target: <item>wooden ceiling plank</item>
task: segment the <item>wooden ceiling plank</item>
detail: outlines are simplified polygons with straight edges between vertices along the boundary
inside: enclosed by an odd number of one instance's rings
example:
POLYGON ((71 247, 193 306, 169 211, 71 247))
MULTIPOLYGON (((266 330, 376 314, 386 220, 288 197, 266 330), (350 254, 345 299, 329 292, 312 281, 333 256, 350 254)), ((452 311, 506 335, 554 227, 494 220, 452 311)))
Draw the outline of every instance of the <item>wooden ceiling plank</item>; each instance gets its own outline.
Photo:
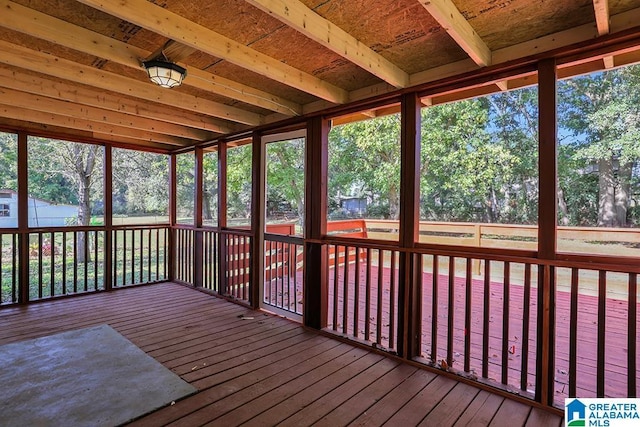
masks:
POLYGON ((409 75, 401 69, 342 29, 318 14, 298 0, 247 0, 246 1, 308 37, 397 88, 403 88, 409 85, 409 75))
POLYGON ((143 131, 86 120, 73 118, 60 115, 22 108, 11 105, 4 104, 4 99, 0 98, 0 116, 17 120, 25 120, 50 125, 92 132, 107 135, 111 135, 124 137, 142 141, 163 143, 178 146, 185 146, 190 145, 191 141, 185 139, 158 134, 153 132, 143 131))
MULTIPOLYGON (((153 53, 75 25, 7 0, 0 0, 0 26, 7 28, 98 57, 132 68, 140 70, 142 59, 155 57, 164 48, 170 60, 176 62, 194 51, 193 47, 172 41, 153 53)), ((291 116, 301 114, 302 110, 301 105, 278 96, 210 73, 181 63, 189 72, 183 84, 273 111, 291 116)))
POLYGON ((492 54, 489 48, 459 11, 455 5, 451 0, 418 0, 465 52, 472 58, 474 62, 480 66, 487 66, 492 64, 492 54))
POLYGON ((5 41, 0 41, 0 62, 18 67, 32 70, 111 91, 183 109, 249 125, 257 125, 263 123, 263 116, 236 108, 173 90, 164 89, 150 82, 144 82, 73 62, 50 54, 39 52, 9 43, 5 41))
POLYGON ((94 90, 62 81, 57 81, 21 72, 21 69, 10 67, 0 64, 0 86, 38 95, 42 95, 48 97, 103 109, 151 119, 157 121, 223 134, 242 130, 239 126, 225 123, 221 120, 205 116, 195 115, 186 111, 168 107, 160 104, 140 103, 128 98, 118 97, 98 90, 94 90))
POLYGON ((595 12, 596 24, 598 31, 598 35, 604 35, 609 34, 610 30, 610 25, 609 4, 608 0, 593 0, 594 12, 595 12))
POLYGON ((348 101, 348 92, 336 86, 235 41, 152 3, 146 0, 126 0, 107 2, 100 0, 77 0, 87 5, 174 40, 262 75, 334 103, 344 103, 348 101))
POLYGON ((142 117, 85 106, 72 102, 59 100, 39 95, 27 93, 5 87, 0 87, 0 95, 4 103, 18 107, 61 115, 135 129, 149 131, 163 135, 175 136, 196 141, 205 141, 213 138, 214 134, 208 132, 149 119, 142 117))

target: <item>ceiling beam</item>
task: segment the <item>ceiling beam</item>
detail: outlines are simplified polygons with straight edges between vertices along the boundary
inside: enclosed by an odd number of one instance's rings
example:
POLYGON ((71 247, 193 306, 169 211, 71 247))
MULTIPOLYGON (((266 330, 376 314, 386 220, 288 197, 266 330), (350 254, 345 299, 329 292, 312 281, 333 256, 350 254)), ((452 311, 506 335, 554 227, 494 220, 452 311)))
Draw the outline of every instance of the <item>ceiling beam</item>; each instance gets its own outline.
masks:
POLYGON ((419 0, 420 2, 435 19, 470 57, 478 66, 487 66, 492 64, 492 55, 491 51, 484 41, 479 36, 459 11, 451 0, 419 0))
POLYGON ((409 82, 408 74, 376 52, 339 27, 321 16, 301 2, 297 0, 245 0, 255 6, 308 37, 397 88, 403 88, 408 86, 409 82))
POLYGON ((152 3, 146 0, 127 0, 115 1, 93 0, 77 0, 85 4, 112 15, 214 56, 228 61, 234 64, 326 100, 336 103, 344 103, 348 101, 348 92, 336 86, 235 41, 152 3))
POLYGON ((593 4, 594 8, 596 23, 599 35, 604 35, 610 33, 610 24, 609 5, 608 0, 593 0, 593 4))
MULTIPOLYGON (((98 57, 138 70, 142 69, 141 60, 154 57, 164 48, 170 60, 176 62, 196 50, 192 47, 171 41, 153 54, 147 51, 31 9, 8 0, 0 0, 0 9, 4 11, 0 16, 0 25, 7 28, 98 57)), ((273 111, 291 116, 301 114, 302 110, 301 105, 278 96, 193 67, 182 64, 188 71, 188 75, 183 84, 273 111)))
POLYGON ((5 41, 0 41, 0 62, 18 67, 36 71, 57 77, 77 82, 139 98, 216 117, 251 125, 262 124, 263 116, 237 108, 173 90, 164 89, 148 81, 141 81, 80 64, 49 54, 36 51, 12 44, 5 41))
POLYGON ((155 59, 161 56, 172 62, 178 62, 183 60, 189 56, 198 51, 192 47, 184 45, 173 40, 168 40, 163 46, 158 49, 147 56, 143 61, 147 61, 155 59))
POLYGON ((192 142, 185 139, 158 134, 153 132, 143 131, 81 119, 72 118, 60 115, 27 109, 5 104, 4 99, 0 98, 0 116, 17 120, 24 120, 49 125, 73 129, 93 132, 95 134, 123 137, 144 142, 154 142, 168 144, 176 146, 186 146, 192 142))
MULTIPOLYGON (((593 0, 593 4, 596 22, 597 30, 598 28, 598 35, 604 35, 609 34, 610 30, 610 24, 609 5, 608 0, 593 0)), ((614 67, 614 60, 613 56, 607 56, 603 58, 603 64, 606 69, 610 69, 614 67)))
POLYGON ((138 117, 143 117, 154 120, 207 131, 222 134, 240 131, 242 127, 214 118, 196 114, 183 110, 169 107, 159 104, 151 104, 144 102, 138 102, 131 98, 122 97, 118 94, 93 89, 80 85, 75 85, 61 80, 55 81, 49 78, 29 74, 18 68, 10 67, 0 64, 0 86, 38 95, 46 96, 52 98, 111 111, 119 112, 138 117))
MULTIPOLYGON (((213 138, 213 134, 208 132, 167 123, 146 118, 77 104, 73 102, 59 100, 38 95, 23 92, 0 86, 0 97, 5 104, 32 110, 51 113, 81 119, 128 128, 152 132, 161 135, 173 136, 196 141, 205 141, 213 138)), ((163 142, 172 143, 171 139, 163 142)))

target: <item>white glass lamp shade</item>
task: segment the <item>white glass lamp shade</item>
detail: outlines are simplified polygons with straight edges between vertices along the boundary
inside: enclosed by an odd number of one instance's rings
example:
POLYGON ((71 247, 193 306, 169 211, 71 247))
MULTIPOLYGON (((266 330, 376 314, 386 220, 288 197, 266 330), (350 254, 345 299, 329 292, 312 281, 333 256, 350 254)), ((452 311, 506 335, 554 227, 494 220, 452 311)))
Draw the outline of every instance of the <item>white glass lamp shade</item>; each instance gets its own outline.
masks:
POLYGON ((143 63, 146 70, 151 81, 162 87, 171 88, 181 84, 186 75, 186 69, 176 64, 169 62, 158 60, 151 60, 143 63))

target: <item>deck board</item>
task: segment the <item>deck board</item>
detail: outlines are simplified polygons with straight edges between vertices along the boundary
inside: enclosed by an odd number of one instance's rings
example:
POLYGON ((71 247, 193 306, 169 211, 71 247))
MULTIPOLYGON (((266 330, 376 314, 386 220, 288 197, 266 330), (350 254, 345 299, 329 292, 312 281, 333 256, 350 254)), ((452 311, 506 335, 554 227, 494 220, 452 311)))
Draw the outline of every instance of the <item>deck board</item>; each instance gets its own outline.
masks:
POLYGON ((143 350, 199 389, 198 393, 133 422, 133 426, 255 425, 259 426, 284 425, 406 425, 489 425, 503 418, 514 425, 560 425, 560 417, 454 380, 305 329, 288 320, 249 309, 176 284, 167 283, 125 289, 39 303, 23 307, 8 307, 0 310, 0 345, 105 323, 111 326, 143 350))

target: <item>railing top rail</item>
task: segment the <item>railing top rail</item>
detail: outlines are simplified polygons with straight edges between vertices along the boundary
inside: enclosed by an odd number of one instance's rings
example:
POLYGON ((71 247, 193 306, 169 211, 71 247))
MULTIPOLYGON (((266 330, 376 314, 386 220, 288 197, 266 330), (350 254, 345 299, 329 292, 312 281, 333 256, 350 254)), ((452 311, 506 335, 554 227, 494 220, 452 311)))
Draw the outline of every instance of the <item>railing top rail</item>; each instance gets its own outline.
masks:
POLYGON ((286 243, 290 243, 298 245, 304 245, 305 239, 301 236, 283 235, 279 234, 265 233, 264 236, 265 241, 274 241, 286 243))

